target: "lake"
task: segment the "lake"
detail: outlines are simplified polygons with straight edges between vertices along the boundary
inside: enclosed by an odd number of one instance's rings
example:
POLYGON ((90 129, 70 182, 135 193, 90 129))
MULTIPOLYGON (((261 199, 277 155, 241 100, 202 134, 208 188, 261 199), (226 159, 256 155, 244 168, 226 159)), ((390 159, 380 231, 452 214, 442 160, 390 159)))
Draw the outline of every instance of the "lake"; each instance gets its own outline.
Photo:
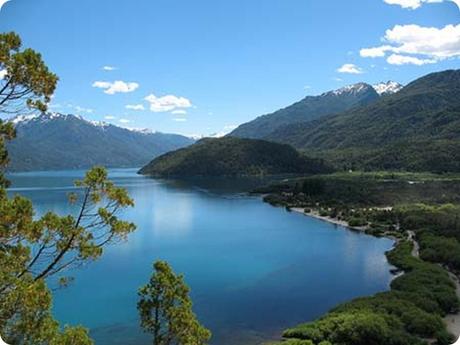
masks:
MULTIPOLYGON (((54 315, 63 323, 88 326, 97 345, 139 345, 151 343, 149 335, 142 333, 139 327, 136 307, 137 289, 148 281, 154 260, 167 260, 176 272, 184 273, 187 284, 191 287, 195 311, 204 325, 213 331, 212 344, 225 345, 256 344, 279 337, 283 329, 316 318, 340 302, 388 289, 392 276, 384 254, 394 243, 388 239, 379 239, 263 203, 260 197, 249 196, 242 192, 250 188, 254 180, 205 179, 192 181, 157 180, 137 175, 134 169, 110 169, 110 177, 118 184, 128 189, 136 204, 135 208, 126 211, 123 217, 137 223, 138 229, 125 242, 107 248, 101 259, 71 273, 75 280, 70 287, 56 291, 54 295, 54 315)), ((33 199, 38 215, 50 210, 63 214, 76 212, 67 202, 66 194, 73 190, 72 182, 83 175, 82 171, 21 173, 9 175, 13 183, 9 193, 18 193, 33 199)))

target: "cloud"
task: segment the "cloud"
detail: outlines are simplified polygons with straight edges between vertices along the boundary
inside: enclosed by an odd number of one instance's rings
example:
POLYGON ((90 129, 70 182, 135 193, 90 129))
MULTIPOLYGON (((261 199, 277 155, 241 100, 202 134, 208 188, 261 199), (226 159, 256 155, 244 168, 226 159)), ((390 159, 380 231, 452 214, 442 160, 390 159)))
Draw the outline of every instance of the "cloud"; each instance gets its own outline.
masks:
POLYGON ((187 111, 185 110, 175 110, 171 112, 171 114, 176 115, 186 115, 187 113, 187 111))
POLYGON ((135 91, 139 86, 139 84, 135 82, 131 82, 117 81, 113 82, 101 81, 97 81, 92 84, 93 87, 98 88, 105 89, 104 93, 111 95, 118 93, 127 93, 135 91))
POLYGON ((383 57, 387 54, 385 53, 393 48, 392 47, 387 45, 382 46, 373 48, 365 48, 360 50, 360 53, 361 57, 368 57, 370 58, 383 57))
POLYGON ((0 71, 0 80, 3 80, 5 78, 7 74, 7 70, 5 69, 1 70, 0 71))
POLYGON ((1 10, 6 3, 12 0, 1 0, 0 3, 0 12, 1 10))
POLYGON ((338 69, 337 68, 337 72, 341 73, 356 74, 361 74, 363 73, 362 69, 357 66, 353 64, 345 64, 338 69))
POLYGON ((185 122, 188 120, 185 118, 174 118, 173 121, 180 122, 185 122))
POLYGON ((384 0, 385 3, 392 5, 398 5, 402 7, 403 8, 410 9, 414 10, 420 7, 425 3, 441 3, 447 1, 449 1, 454 2, 460 9, 460 0, 384 0))
POLYGON ((217 138, 223 137, 231 132, 238 127, 238 125, 228 124, 230 125, 225 125, 222 130, 222 131, 215 133, 211 134, 210 137, 217 138))
POLYGON ((132 122, 130 120, 122 118, 122 119, 119 120, 120 123, 126 124, 132 122))
POLYGON ((192 102, 188 99, 183 97, 179 97, 172 95, 167 95, 162 97, 158 97, 153 94, 151 94, 144 98, 150 105, 150 110, 153 112, 164 112, 173 111, 177 109, 184 109, 192 107, 192 102))
POLYGON ((62 105, 58 103, 52 103, 48 105, 48 108, 53 109, 63 108, 62 107, 62 105))
POLYGON ((105 71, 113 71, 117 69, 116 67, 107 65, 105 66, 104 66, 101 68, 105 71))
POLYGON ((113 120, 117 118, 114 116, 108 115, 104 117, 106 120, 113 120))
POLYGON ((140 111, 145 110, 145 107, 141 104, 137 104, 135 105, 126 105, 125 108, 131 110, 135 110, 140 111))
POLYGON ((396 25, 391 29, 387 30, 383 39, 387 44, 378 47, 361 49, 360 54, 363 57, 377 58, 378 57, 384 57, 389 53, 394 53, 386 60, 391 64, 399 64, 403 60, 416 65, 421 65, 429 63, 433 63, 449 58, 460 57, 460 24, 456 25, 448 25, 443 28, 427 27, 411 24, 413 25, 396 25), (408 55, 414 55, 410 60, 408 55), (405 59, 400 58, 405 55, 405 59))
POLYGON ((72 107, 78 112, 93 113, 94 111, 93 109, 87 108, 82 107, 77 105, 77 106, 72 107))
POLYGON ((416 57, 399 55, 397 54, 393 54, 387 58, 387 62, 390 64, 395 65, 400 65, 411 64, 420 66, 423 65, 428 64, 432 64, 437 62, 437 60, 429 59, 420 59, 416 57))

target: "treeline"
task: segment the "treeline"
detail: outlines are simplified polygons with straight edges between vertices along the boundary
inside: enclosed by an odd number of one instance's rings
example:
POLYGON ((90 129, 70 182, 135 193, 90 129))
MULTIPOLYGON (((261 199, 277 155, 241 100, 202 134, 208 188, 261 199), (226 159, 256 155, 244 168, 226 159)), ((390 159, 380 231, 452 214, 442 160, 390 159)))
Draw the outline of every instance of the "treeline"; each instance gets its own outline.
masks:
POLYGON ((451 203, 445 204, 444 200, 457 201, 457 192, 460 182, 455 176, 437 176, 429 174, 354 173, 311 177, 293 180, 260 189, 259 192, 271 193, 265 196, 265 200, 275 205, 304 208, 306 212, 318 212, 322 215, 347 221, 352 226, 362 226, 367 233, 378 236, 391 236, 399 239, 397 246, 387 254, 389 262, 405 273, 392 281, 391 291, 356 300, 340 305, 316 321, 297 326, 284 332, 284 345, 413 345, 426 344, 426 339, 433 339, 437 345, 450 344, 454 339, 446 329, 441 317, 459 311, 459 301, 457 297, 455 284, 441 264, 453 270, 460 270, 460 206, 451 203), (420 259, 411 254, 414 244, 408 238, 408 230, 413 231, 420 246, 420 259), (439 202, 431 205, 413 201, 423 200, 425 194, 425 201, 439 202))
POLYGON ((261 140, 235 138, 231 137, 226 137, 217 139, 211 138, 203 139, 189 147, 165 154, 155 159, 140 170, 140 174, 159 176, 189 177, 204 176, 257 176, 283 174, 314 174, 331 172, 332 168, 325 164, 323 160, 311 158, 302 155, 290 146, 261 140))

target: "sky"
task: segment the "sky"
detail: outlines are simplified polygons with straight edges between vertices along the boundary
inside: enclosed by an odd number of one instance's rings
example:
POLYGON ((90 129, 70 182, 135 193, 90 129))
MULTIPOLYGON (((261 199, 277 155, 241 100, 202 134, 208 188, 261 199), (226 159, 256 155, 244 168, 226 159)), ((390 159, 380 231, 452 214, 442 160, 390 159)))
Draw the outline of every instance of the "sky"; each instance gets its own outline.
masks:
POLYGON ((460 68, 460 0, 151 0, 12 0, 4 4, 0 12, 0 32, 15 31, 22 37, 24 47, 30 47, 40 52, 48 66, 61 78, 49 110, 80 115, 90 120, 103 121, 130 128, 147 128, 158 131, 195 135, 224 134, 240 124, 289 105, 308 95, 315 95, 361 81, 371 83, 392 80, 405 84, 430 72, 460 68))

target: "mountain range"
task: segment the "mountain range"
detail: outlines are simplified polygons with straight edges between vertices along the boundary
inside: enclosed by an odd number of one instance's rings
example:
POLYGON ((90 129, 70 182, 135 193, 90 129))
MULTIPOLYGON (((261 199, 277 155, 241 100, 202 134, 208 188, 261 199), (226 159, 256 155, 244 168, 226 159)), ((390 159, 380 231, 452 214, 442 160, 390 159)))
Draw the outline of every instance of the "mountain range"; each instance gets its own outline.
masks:
MULTIPOLYGON (((393 170, 431 171, 436 172, 460 171, 460 70, 448 70, 427 75, 414 81, 399 90, 384 91, 385 87, 375 88, 365 84, 357 84, 313 98, 307 98, 302 101, 269 116, 270 121, 283 125, 273 126, 269 134, 264 128, 260 131, 262 139, 288 144, 311 155, 325 159, 340 169, 393 170), (312 114, 309 107, 299 107, 299 104, 308 104, 328 98, 334 99, 334 96, 347 99, 357 99, 353 106, 338 112, 333 112, 325 101, 319 111, 312 114), (291 113, 296 110, 296 121, 286 124, 282 115, 291 113)), ((268 117, 262 117, 236 129, 229 135, 254 137, 247 129, 257 130, 255 125, 268 117)))
POLYGON ((326 92, 318 96, 308 96, 296 103, 273 113, 261 116, 250 122, 243 124, 231 132, 230 136, 261 139, 266 138, 270 138, 270 134, 279 129, 285 126, 314 120, 326 115, 335 114, 348 110, 352 108, 370 104, 382 97, 399 91, 403 87, 398 83, 390 81, 386 83, 381 83, 373 86, 365 83, 360 83, 344 87, 337 90, 326 92))
POLYGON ((392 81, 375 85, 360 83, 324 93, 318 96, 309 96, 292 105, 242 125, 227 136, 228 140, 201 140, 190 148, 161 156, 166 153, 180 149, 194 143, 193 139, 178 135, 128 129, 105 123, 88 121, 78 116, 51 113, 29 116, 19 116, 12 120, 16 127, 18 137, 8 144, 11 160, 9 169, 13 171, 26 170, 73 169, 86 168, 96 164, 111 167, 128 167, 143 166, 158 156, 162 157, 150 163, 148 173, 163 175, 187 174, 196 175, 221 173, 226 175, 284 173, 299 171, 298 158, 285 146, 271 146, 267 142, 287 144, 303 152, 305 156, 325 161, 339 170, 402 170, 444 172, 460 172, 460 70, 448 70, 427 75, 412 82, 404 87, 392 81), (270 161, 270 151, 283 154, 294 159, 296 168, 282 169, 282 165, 290 165, 278 156, 270 161), (261 139, 261 141, 239 141, 232 138, 247 139, 261 139))
POLYGON ((13 171, 75 169, 81 169, 88 168, 94 165, 101 165, 109 167, 130 167, 143 166, 156 156, 194 143, 193 139, 181 135, 167 134, 145 130, 135 130, 119 127, 108 123, 88 121, 79 116, 56 113, 44 113, 37 115, 22 115, 10 120, 15 124, 17 137, 7 144, 10 160, 8 170, 13 171))

